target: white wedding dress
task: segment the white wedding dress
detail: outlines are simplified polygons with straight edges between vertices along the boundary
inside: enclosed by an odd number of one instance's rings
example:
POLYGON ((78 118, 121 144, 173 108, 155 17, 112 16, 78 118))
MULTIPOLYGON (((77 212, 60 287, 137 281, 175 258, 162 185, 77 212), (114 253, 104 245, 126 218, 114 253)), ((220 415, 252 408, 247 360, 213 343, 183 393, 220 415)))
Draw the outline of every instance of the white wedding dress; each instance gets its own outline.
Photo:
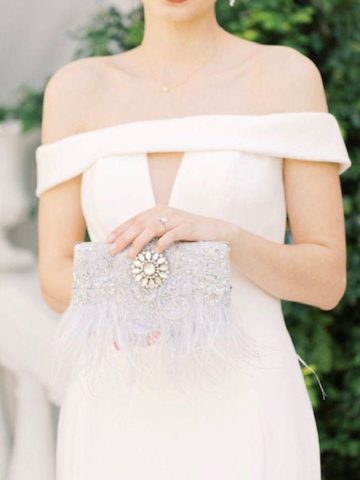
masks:
MULTIPOLYGON (((175 391, 152 394, 150 390, 131 395, 124 390, 103 383, 99 395, 91 395, 83 387, 82 379, 75 377, 64 392, 58 431, 57 458, 57 480, 289 480, 321 480, 318 436, 314 415, 297 355, 285 324, 280 300, 260 288, 234 268, 232 274, 232 300, 238 320, 248 334, 260 344, 274 346, 273 355, 268 357, 268 369, 244 365, 243 373, 235 370, 215 394, 194 393, 193 398, 185 399, 175 391)), ((282 166, 284 158, 339 163, 339 175, 351 166, 351 162, 338 124, 333 114, 320 112, 296 112, 259 115, 221 114, 189 116, 130 122, 72 135, 57 141, 39 146, 36 152, 38 180, 36 196, 55 185, 82 173, 81 203, 91 241, 105 241, 110 231, 130 217, 153 206, 155 202, 149 173, 147 152, 185 152, 172 189, 169 205, 196 214, 223 219, 274 242, 284 243, 286 212, 282 166)))

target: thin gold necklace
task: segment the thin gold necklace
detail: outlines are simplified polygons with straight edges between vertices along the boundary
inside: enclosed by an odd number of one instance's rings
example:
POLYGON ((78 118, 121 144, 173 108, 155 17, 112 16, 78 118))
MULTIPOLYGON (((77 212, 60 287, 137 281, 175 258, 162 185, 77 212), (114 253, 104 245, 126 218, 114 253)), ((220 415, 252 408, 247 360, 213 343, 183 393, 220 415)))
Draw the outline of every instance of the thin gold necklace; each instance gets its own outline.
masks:
MULTIPOLYGON (((181 81, 176 83, 171 86, 167 84, 163 84, 163 83, 156 75, 155 76, 153 71, 150 67, 150 64, 146 58, 146 63, 149 70, 153 79, 155 79, 157 83, 161 84, 160 90, 163 92, 167 92, 185 83, 196 73, 208 64, 211 60, 215 58, 219 50, 218 42, 215 42, 215 48, 213 53, 209 59, 206 59, 206 61, 201 63, 201 65, 199 66, 194 70, 190 72, 190 74, 181 81)), ((144 51, 143 54, 145 60, 146 55, 144 51)))

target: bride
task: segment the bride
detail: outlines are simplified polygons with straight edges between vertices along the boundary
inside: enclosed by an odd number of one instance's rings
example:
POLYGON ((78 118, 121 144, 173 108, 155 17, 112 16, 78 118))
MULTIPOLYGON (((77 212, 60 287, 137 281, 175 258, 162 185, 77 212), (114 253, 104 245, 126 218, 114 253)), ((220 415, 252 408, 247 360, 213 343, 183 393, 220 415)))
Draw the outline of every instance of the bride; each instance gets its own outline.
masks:
MULTIPOLYGON (((37 148, 37 195, 39 199, 39 274, 43 297, 50 307, 61 314, 57 341, 62 364, 72 369, 64 387, 59 421, 57 451, 57 480, 139 480, 145 478, 160 480, 320 480, 320 452, 314 415, 297 355, 282 314, 281 300, 295 301, 330 311, 340 302, 346 287, 346 253, 340 176, 351 164, 337 121, 328 110, 320 72, 311 60, 290 46, 264 45, 229 34, 216 21, 214 0, 143 0, 145 19, 144 35, 140 46, 118 54, 76 60, 60 68, 49 81, 45 91, 41 145, 37 148), (188 377, 186 394, 176 382, 170 390, 157 377, 162 365, 181 354, 191 371, 195 363, 194 347, 209 345, 212 334, 220 344, 225 337, 231 338, 218 360, 210 355, 195 378, 188 377), (146 369, 147 378, 138 377, 139 389, 128 389, 122 377, 136 349, 130 340, 146 339, 137 358, 146 369), (214 371, 224 358, 231 366, 210 389, 196 388, 202 373, 214 371), (199 285, 205 285, 219 301, 209 305, 199 285), (293 244, 283 243, 288 219, 293 244), (85 357, 87 362, 86 374, 75 366, 85 357), (89 372, 94 389, 87 389, 89 372), (181 320, 174 319, 185 304, 181 320), (152 296, 151 309, 146 302, 150 291, 152 296), (90 242, 83 241, 88 230, 90 242), (159 269, 158 258, 166 265, 159 269), (132 265, 134 277, 126 268, 132 265)), ((181 378, 181 366, 174 376, 181 378)))

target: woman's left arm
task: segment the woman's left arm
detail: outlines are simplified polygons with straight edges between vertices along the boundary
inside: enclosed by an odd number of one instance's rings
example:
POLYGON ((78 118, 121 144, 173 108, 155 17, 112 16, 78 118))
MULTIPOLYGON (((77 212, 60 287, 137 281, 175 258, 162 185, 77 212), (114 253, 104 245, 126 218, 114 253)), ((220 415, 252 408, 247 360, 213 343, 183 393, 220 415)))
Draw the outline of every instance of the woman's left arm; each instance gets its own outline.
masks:
POLYGON ((326 162, 314 162, 285 159, 284 164, 284 178, 288 216, 293 244, 279 244, 251 233, 234 224, 225 225, 224 237, 230 241, 233 264, 243 274, 270 294, 282 299, 316 306, 324 310, 330 310, 338 304, 346 289, 346 251, 344 217, 341 188, 337 164, 326 162))
MULTIPOLYGON (((288 245, 275 243, 253 234, 235 225, 228 225, 226 236, 231 242, 234 265, 252 281, 271 294, 281 299, 313 305, 325 310, 330 310, 338 304, 346 291, 346 243, 342 194, 338 163, 330 162, 299 160, 283 158, 283 175, 288 217, 293 243, 288 245)), ((277 46, 270 50, 269 61, 262 73, 271 72, 263 82, 271 89, 271 96, 260 98, 264 104, 272 101, 281 103, 282 111, 309 111, 328 112, 326 96, 320 72, 316 66, 310 59, 288 47, 277 46)))

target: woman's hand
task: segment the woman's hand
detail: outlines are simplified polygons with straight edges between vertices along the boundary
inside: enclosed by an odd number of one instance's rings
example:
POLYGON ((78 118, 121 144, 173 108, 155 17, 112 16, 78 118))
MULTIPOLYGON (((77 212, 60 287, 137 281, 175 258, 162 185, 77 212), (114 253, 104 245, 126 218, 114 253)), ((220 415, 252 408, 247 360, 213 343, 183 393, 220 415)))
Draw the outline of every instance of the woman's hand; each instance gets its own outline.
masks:
POLYGON ((134 258, 143 248, 149 241, 156 237, 159 238, 156 245, 155 250, 159 253, 163 251, 171 244, 176 241, 226 240, 226 227, 227 223, 222 220, 194 214, 175 208, 165 205, 159 204, 147 210, 146 210, 131 218, 119 226, 111 233, 107 239, 109 246, 109 251, 111 255, 115 255, 132 243, 128 253, 129 257, 134 258), (158 219, 165 216, 168 220, 165 227, 158 219))
MULTIPOLYGON (((199 215, 192 214, 185 211, 164 205, 159 204, 149 209, 144 211, 128 220, 119 226, 108 236, 109 250, 111 255, 115 255, 132 243, 128 253, 129 257, 134 258, 143 248, 149 241, 156 237, 158 238, 155 250, 159 253, 166 249, 172 243, 179 240, 193 241, 200 240, 225 240, 227 231, 226 227, 227 223, 222 220, 199 215), (162 217, 167 217, 166 227, 158 220, 162 217)), ((152 331, 147 336, 147 342, 149 346, 158 340, 160 333, 159 331, 152 331)), ((114 341, 115 349, 120 350, 119 345, 114 341)))

